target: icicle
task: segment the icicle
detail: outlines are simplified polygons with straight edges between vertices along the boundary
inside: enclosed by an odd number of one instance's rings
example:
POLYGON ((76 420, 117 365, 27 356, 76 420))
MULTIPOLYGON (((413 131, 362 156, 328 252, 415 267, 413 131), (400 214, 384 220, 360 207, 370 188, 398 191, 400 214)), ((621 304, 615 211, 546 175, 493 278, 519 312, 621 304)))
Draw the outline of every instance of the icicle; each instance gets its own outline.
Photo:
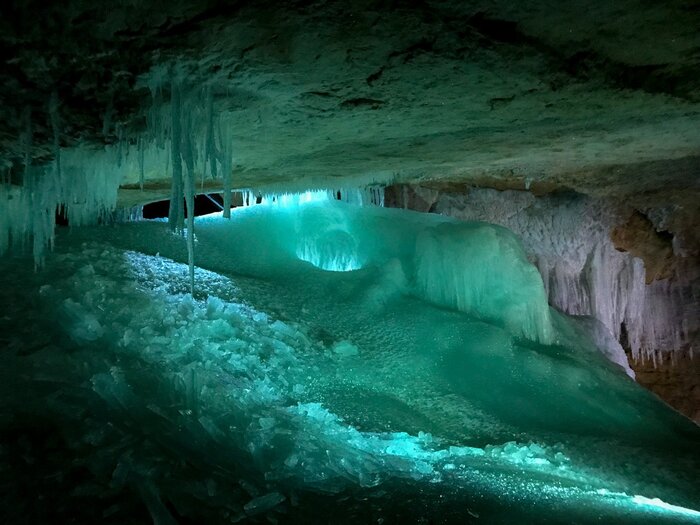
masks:
POLYGON ((223 184, 224 191, 223 198, 223 216, 226 218, 230 218, 231 214, 232 199, 231 178, 231 158, 230 153, 228 150, 224 155, 226 162, 223 166, 222 170, 224 179, 223 184))
POLYGON ((181 99, 180 86, 175 82, 173 82, 171 92, 171 120, 172 124, 171 133, 171 149, 172 177, 171 194, 169 216, 169 223, 171 230, 181 231, 184 224, 184 211, 182 207, 183 193, 181 150, 181 99))
POLYGON ((138 144, 138 152, 139 174, 139 180, 140 190, 143 191, 144 189, 144 182, 145 178, 144 167, 145 147, 144 143, 145 141, 143 137, 139 137, 138 144))
POLYGON ((123 126, 120 122, 116 127, 117 135, 117 166, 119 169, 122 165, 123 157, 124 156, 123 152, 124 136, 123 126))
POLYGON ((185 181, 185 197, 187 209, 187 244, 190 287, 191 295, 194 296, 194 197, 195 193, 194 184, 194 162, 192 146, 191 111, 188 111, 183 120, 183 144, 182 153, 185 163, 186 169, 184 183, 185 181))
POLYGON ((232 172, 232 143, 228 129, 223 130, 221 121, 219 121, 219 136, 220 150, 223 181, 223 216, 229 219, 231 214, 232 196, 231 180, 232 172))
POLYGON ((33 143, 33 135, 31 115, 31 108, 27 107, 24 114, 25 126, 25 130, 23 136, 22 147, 24 150, 24 180, 29 180, 29 173, 32 162, 31 151, 33 143))
POLYGON ((157 148, 161 149, 165 148, 165 139, 168 120, 162 113, 163 101, 163 88, 170 73, 164 68, 158 68, 154 70, 154 74, 150 76, 148 83, 148 87, 151 94, 151 108, 148 115, 150 138, 157 148))
POLYGON ((160 148, 164 148, 164 131, 161 117, 162 105, 162 87, 159 85, 151 87, 152 102, 151 117, 151 125, 153 132, 156 146, 160 148))
MULTIPOLYGON (((217 160, 216 147, 214 135, 214 122, 213 97, 211 88, 209 88, 206 95, 207 113, 206 132, 205 155, 209 163, 211 172, 212 179, 217 179, 217 160)), ((204 181, 204 169, 202 175, 202 186, 204 181)))
POLYGON ((103 121, 102 134, 105 139, 110 132, 112 120, 113 108, 113 93, 111 91, 109 101, 107 107, 103 116, 103 121))
POLYGON ((58 108, 59 104, 57 92, 53 91, 50 98, 49 109, 50 120, 53 134, 53 141, 55 161, 55 168, 56 176, 60 179, 61 173, 60 144, 60 138, 58 108))
POLYGON ((32 249, 36 268, 42 266, 46 249, 53 247, 56 210, 63 210, 72 226, 94 223, 101 217, 107 217, 116 205, 118 188, 125 171, 117 169, 114 159, 114 147, 109 146, 102 150, 79 147, 60 149, 60 122, 58 109, 59 103, 57 94, 53 93, 48 103, 49 125, 53 132, 53 147, 54 161, 44 166, 34 166, 32 162, 32 125, 30 112, 26 110, 23 119, 24 130, 18 139, 22 153, 22 168, 21 184, 10 184, 0 187, 0 254, 11 248, 32 249))

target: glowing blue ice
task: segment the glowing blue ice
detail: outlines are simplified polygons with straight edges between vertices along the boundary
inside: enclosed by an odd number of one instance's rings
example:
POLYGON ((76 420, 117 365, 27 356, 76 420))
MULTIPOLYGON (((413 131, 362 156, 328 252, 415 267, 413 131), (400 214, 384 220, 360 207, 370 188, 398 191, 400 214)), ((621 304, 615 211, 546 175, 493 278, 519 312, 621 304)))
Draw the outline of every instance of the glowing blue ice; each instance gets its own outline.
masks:
MULTIPOLYGON (((12 330, 3 331, 11 347, 37 349, 6 361, 3 388, 24 393, 21 401, 80 442, 75 445, 76 462, 105 477, 99 482, 141 494, 165 523, 170 507, 190 516, 213 506, 234 510, 240 520, 258 513, 295 513, 300 499, 343 505, 349 492, 369 496, 359 504, 380 515, 388 502, 417 498, 431 518, 440 516, 443 495, 452 499, 460 516, 478 516, 486 523, 512 523, 514 514, 530 513, 521 521, 537 523, 544 516, 556 522, 599 523, 666 523, 696 519, 693 473, 700 472, 696 455, 698 430, 658 401, 597 352, 584 327, 548 308, 539 277, 522 253, 517 239, 503 228, 393 210, 354 207, 313 195, 233 211, 231 220, 213 216, 197 221, 197 297, 188 295, 189 276, 186 249, 161 221, 71 232, 58 246, 72 245, 72 251, 52 256, 58 269, 36 298, 12 291, 12 319, 40 325, 17 338, 12 330), (36 317, 36 304, 62 321, 36 317), (40 337, 51 334, 51 346, 40 337)), ((5 272, 30 281, 19 269, 5 272)), ((49 272, 30 277, 41 284, 49 272)), ((3 414, 16 408, 2 405, 3 414)))
POLYGON ((635 495, 632 499, 633 502, 639 505, 649 506, 665 510, 671 512, 689 516, 691 517, 700 518, 700 511, 698 511, 680 506, 670 504, 658 498, 649 498, 639 495, 635 495))

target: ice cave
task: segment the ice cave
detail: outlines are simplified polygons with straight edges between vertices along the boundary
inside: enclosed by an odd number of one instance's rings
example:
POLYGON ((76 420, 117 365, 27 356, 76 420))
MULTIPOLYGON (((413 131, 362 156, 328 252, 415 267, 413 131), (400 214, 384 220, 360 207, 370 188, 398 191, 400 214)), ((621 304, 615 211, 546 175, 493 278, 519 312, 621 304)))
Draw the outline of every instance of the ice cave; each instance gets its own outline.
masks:
POLYGON ((7 524, 567 524, 700 524, 700 27, 698 2, 497 0, 397 2, 171 0, 114 2, 7 0, 2 6, 0 85, 0 352, 0 521, 7 524))

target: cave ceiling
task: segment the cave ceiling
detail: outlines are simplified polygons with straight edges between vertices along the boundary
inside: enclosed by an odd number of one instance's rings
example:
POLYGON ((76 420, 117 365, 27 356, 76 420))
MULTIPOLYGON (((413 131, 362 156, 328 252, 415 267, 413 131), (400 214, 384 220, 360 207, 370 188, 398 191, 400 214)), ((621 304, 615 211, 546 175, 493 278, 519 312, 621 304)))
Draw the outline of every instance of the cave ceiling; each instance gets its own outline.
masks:
MULTIPOLYGON (((686 199, 686 205, 697 204, 700 175, 700 2, 624 0, 531 1, 309 2, 124 1, 119 3, 19 1, 3 3, 0 33, 1 155, 6 167, 23 156, 22 134, 32 122, 32 154, 37 163, 50 158, 52 137, 48 107, 53 92, 58 100, 62 145, 114 143, 119 129, 129 138, 143 131, 152 96, 148 84, 176 69, 194 89, 205 84, 213 90, 218 109, 232 113, 234 123, 236 187, 281 185, 300 180, 338 179, 338 186, 373 179, 437 184, 534 185, 571 188, 585 193, 639 198, 686 199)), ((147 181, 157 191, 168 176, 147 181)))

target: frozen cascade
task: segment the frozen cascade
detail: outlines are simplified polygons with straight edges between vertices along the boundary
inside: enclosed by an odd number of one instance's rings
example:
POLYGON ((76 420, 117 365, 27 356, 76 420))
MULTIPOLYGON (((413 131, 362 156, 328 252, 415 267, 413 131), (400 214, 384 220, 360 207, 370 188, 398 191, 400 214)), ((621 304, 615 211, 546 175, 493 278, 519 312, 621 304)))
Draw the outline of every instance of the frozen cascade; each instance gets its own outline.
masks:
POLYGON ((467 194, 441 194, 434 206, 434 212, 464 220, 477 220, 505 226, 521 238, 526 252, 541 273, 550 303, 562 311, 572 315, 592 316, 601 321, 619 342, 624 324, 629 345, 635 358, 655 359, 658 351, 680 349, 689 344, 693 351, 690 336, 698 330, 697 306, 687 308, 688 293, 682 281, 658 280, 646 285, 643 261, 629 254, 617 251, 610 238, 611 229, 625 220, 603 201, 581 196, 575 197, 550 196, 536 197, 529 192, 474 189, 467 194))
POLYGON ((554 342, 546 295, 538 272, 527 260, 520 244, 511 233, 503 228, 476 223, 445 223, 431 230, 420 232, 416 242, 416 285, 420 295, 433 302, 467 312, 475 312, 488 319, 499 319, 516 334, 546 344, 554 342))

